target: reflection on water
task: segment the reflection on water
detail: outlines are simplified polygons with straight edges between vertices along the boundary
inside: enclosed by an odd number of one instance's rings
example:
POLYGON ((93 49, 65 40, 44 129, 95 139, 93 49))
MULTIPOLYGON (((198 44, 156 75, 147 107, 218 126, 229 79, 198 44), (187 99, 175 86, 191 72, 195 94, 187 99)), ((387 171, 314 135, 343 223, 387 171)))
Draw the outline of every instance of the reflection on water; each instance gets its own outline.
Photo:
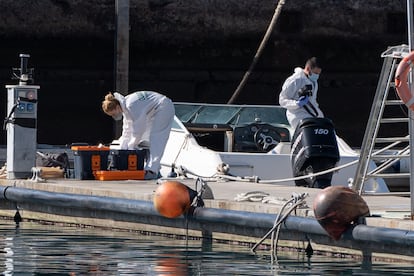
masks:
POLYGON ((251 253, 250 248, 246 247, 219 243, 215 243, 211 246, 205 246, 200 240, 178 240, 157 236, 146 236, 133 232, 120 232, 98 229, 67 227, 37 224, 26 222, 21 223, 20 227, 16 228, 14 222, 3 220, 0 224, 0 269, 1 275, 293 275, 375 275, 390 274, 401 275, 414 273, 414 269, 408 264, 373 264, 370 270, 363 269, 358 261, 347 259, 334 259, 323 256, 314 256, 309 259, 302 253, 295 253, 279 252, 277 263, 272 263, 268 252, 251 253))

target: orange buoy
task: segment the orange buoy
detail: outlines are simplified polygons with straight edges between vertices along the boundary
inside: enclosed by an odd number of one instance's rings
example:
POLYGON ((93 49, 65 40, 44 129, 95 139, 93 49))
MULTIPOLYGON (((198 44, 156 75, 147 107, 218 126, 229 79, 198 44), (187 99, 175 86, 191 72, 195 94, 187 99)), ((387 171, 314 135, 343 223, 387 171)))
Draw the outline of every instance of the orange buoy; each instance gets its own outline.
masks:
POLYGON ((154 266, 154 271, 157 272, 157 276, 171 275, 178 276, 190 275, 189 267, 188 263, 183 256, 181 256, 175 253, 170 253, 172 254, 163 254, 158 256, 155 267, 154 266))
POLYGON ((324 189, 318 193, 314 200, 313 205, 314 214, 319 223, 333 239, 338 240, 348 227, 360 217, 369 215, 370 211, 366 203, 361 196, 353 190, 346 187, 338 186, 331 186, 324 189))
POLYGON ((412 52, 402 59, 397 68, 395 75, 395 86, 397 93, 406 106, 413 111, 414 111, 414 98, 408 85, 408 74, 410 70, 411 64, 413 64, 414 60, 414 51, 412 51, 412 52))
POLYGON ((175 253, 171 253, 167 254, 163 254, 159 256, 158 256, 156 264, 153 271, 157 272, 157 276, 172 275, 179 276, 190 275, 189 267, 188 262, 185 261, 183 256, 181 256, 175 253))
POLYGON ((155 207, 158 212, 165 217, 170 218, 174 218, 179 216, 188 211, 194 198, 194 191, 185 185, 177 181, 165 181, 156 189, 153 201, 155 207))

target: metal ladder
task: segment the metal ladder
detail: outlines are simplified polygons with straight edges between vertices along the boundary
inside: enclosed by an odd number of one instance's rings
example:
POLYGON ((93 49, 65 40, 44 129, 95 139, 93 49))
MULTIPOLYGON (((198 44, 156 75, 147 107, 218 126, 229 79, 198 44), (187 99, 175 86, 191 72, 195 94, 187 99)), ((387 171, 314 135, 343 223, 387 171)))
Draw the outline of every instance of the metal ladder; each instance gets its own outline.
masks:
POLYGON ((408 123, 409 121, 407 109, 396 93, 389 93, 391 89, 395 92, 394 75, 400 59, 404 58, 409 52, 409 46, 404 44, 390 47, 380 55, 384 60, 379 80, 377 86, 370 114, 362 143, 359 161, 353 183, 353 189, 361 194, 363 193, 364 183, 368 178, 373 177, 383 178, 387 183, 387 179, 406 178, 410 178, 410 173, 402 173, 392 168, 400 166, 402 158, 409 158, 410 150, 409 146, 408 123), (368 172, 369 164, 373 161, 379 165, 373 170, 368 172), (389 133, 399 132, 397 137, 390 137, 389 133))

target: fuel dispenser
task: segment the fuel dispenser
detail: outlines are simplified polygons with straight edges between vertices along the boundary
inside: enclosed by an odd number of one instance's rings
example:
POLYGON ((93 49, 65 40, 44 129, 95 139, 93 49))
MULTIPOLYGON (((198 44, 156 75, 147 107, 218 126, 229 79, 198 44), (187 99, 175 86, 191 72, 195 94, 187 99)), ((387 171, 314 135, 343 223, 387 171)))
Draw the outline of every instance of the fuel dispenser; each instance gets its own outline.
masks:
POLYGON ((30 55, 26 54, 20 54, 20 68, 13 68, 13 79, 19 80, 18 85, 6 85, 7 93, 7 116, 4 121, 4 127, 7 131, 7 179, 27 178, 31 176, 31 170, 35 165, 36 161, 37 141, 37 91, 40 87, 36 85, 29 85, 33 80, 33 75, 34 69, 27 67, 30 55))

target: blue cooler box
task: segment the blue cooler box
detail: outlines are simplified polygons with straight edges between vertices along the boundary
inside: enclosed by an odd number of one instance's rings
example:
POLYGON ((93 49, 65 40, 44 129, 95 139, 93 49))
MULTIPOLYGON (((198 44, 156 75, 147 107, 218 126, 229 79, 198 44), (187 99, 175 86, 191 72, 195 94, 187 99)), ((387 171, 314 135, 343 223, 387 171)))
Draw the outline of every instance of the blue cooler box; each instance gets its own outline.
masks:
POLYGON ((72 146, 71 149, 73 150, 74 158, 74 177, 77 179, 86 180, 90 180, 95 179, 94 175, 94 171, 105 170, 107 169, 109 149, 109 147, 85 146, 72 146))
POLYGON ((145 161, 147 156, 148 150, 144 149, 134 150, 120 150, 110 149, 108 157, 108 167, 107 165, 108 170, 143 170, 145 161))

